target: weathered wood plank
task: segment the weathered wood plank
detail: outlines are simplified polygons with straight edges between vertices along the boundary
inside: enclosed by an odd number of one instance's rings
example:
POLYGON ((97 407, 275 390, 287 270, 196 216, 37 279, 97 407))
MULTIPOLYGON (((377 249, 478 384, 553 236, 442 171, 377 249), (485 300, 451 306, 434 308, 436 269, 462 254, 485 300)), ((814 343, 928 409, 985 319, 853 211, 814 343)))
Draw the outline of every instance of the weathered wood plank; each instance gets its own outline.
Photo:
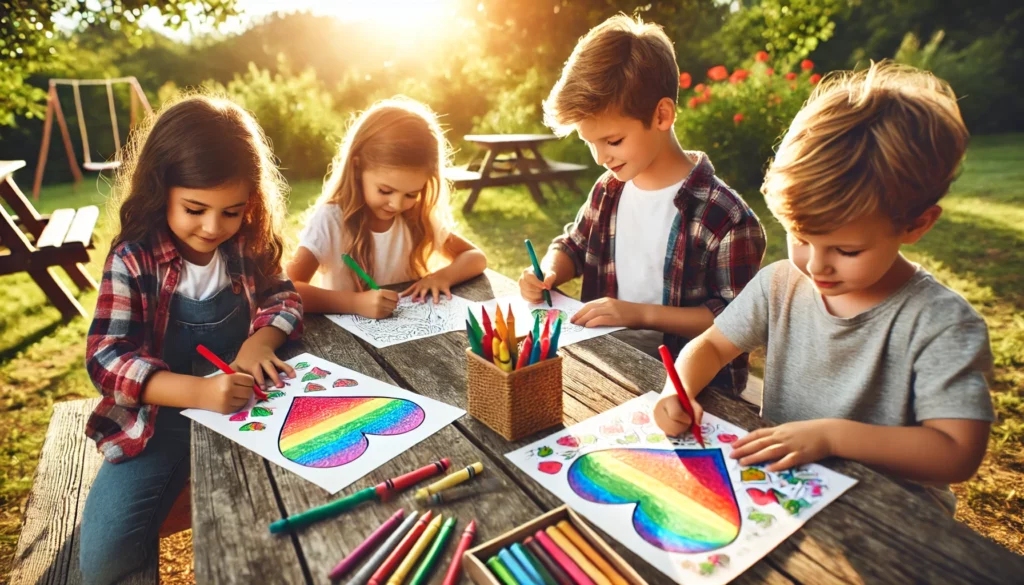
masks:
MULTIPOLYGON (((25 521, 21 531, 10 577, 11 585, 72 585, 82 583, 79 567, 80 523, 86 497, 103 461, 93 444, 84 434, 85 422, 97 403, 97 399, 68 401, 56 404, 50 421, 27 506, 25 521)), ((158 583, 158 560, 154 546, 151 562, 126 578, 123 583, 137 585, 158 583)))

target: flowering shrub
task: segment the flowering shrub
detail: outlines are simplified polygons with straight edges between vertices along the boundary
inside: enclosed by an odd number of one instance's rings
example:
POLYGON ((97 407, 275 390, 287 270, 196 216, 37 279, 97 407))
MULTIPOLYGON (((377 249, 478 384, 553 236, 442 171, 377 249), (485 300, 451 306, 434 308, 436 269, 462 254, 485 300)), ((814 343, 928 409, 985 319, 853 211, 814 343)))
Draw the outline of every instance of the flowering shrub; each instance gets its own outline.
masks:
MULTIPOLYGON (((799 66, 799 71, 774 70, 771 57, 767 52, 759 51, 748 65, 730 71, 722 64, 707 71, 706 78, 689 89, 681 89, 675 130, 683 148, 707 151, 719 177, 740 190, 742 195, 752 197, 760 186, 766 165, 773 153, 773 147, 779 140, 821 76, 813 72, 814 64, 806 58, 799 66)), ((688 81, 697 81, 700 77, 684 72, 688 81)))

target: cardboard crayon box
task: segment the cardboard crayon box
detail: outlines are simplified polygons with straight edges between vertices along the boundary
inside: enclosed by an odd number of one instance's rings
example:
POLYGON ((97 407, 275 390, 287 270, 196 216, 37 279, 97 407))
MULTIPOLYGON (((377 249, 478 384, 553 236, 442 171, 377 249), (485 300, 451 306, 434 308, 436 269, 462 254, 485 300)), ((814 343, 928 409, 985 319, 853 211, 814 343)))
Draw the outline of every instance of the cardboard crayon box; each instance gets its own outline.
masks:
POLYGON ((522 543, 524 539, 538 531, 554 525, 563 520, 568 520, 585 540, 632 585, 648 585, 646 581, 628 564, 571 509, 566 504, 511 530, 496 538, 470 549, 464 553, 463 560, 464 571, 476 585, 502 585, 498 578, 493 574, 486 564, 487 560, 498 553, 498 551, 516 542, 522 543))

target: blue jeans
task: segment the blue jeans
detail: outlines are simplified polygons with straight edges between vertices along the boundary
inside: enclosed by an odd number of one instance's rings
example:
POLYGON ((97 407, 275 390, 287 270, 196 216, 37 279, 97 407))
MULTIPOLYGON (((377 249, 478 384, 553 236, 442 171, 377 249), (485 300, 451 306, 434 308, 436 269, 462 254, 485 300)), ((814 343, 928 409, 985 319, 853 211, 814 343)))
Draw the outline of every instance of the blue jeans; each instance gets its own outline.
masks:
MULTIPOLYGON (((181 410, 162 406, 158 411, 153 435, 140 455, 116 464, 104 461, 88 495, 82 518, 80 538, 80 565, 84 585, 108 585, 141 567, 156 550, 159 529, 190 476, 190 420, 180 414, 181 410)), ((203 344, 229 363, 247 336, 250 323, 248 304, 243 294, 234 295, 228 286, 209 299, 196 301, 177 294, 172 298, 170 316, 161 357, 175 373, 198 375, 209 373, 213 367, 195 360, 195 345, 203 344)))

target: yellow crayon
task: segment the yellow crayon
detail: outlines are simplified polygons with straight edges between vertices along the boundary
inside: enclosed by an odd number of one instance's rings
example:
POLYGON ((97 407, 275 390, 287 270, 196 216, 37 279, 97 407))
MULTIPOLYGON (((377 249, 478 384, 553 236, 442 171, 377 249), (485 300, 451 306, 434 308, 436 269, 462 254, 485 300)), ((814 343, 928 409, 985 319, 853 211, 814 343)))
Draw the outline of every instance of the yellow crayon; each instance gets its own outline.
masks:
POLYGON ((441 491, 458 485, 480 474, 483 470, 483 466, 481 462, 476 462, 460 470, 454 472, 437 481, 434 482, 425 487, 420 489, 415 492, 415 498, 419 500, 424 500, 428 498, 432 495, 441 491))
POLYGON ((495 330, 498 337, 503 341, 507 341, 507 326, 500 307, 496 305, 496 309, 495 330))
POLYGON ((500 346, 502 342, 496 333, 492 338, 492 360, 495 365, 501 368, 500 357, 500 346))
POLYGON ((500 342, 499 353, 500 358, 498 364, 499 368, 506 372, 511 372, 512 368, 511 357, 508 345, 504 341, 500 342))
POLYGON ((550 538, 571 558, 596 585, 612 585, 610 580, 574 545, 569 540, 556 526, 549 526, 545 531, 550 538))
POLYGON ((437 533, 441 525, 442 519, 442 515, 437 515, 430 523, 425 530, 387 582, 387 585, 401 585, 419 558, 428 547, 437 533))
POLYGON ((613 585, 629 585, 625 578, 613 568, 603 556, 595 550, 591 546, 575 528, 570 522, 563 520, 556 524, 566 537, 606 576, 609 578, 613 585))

